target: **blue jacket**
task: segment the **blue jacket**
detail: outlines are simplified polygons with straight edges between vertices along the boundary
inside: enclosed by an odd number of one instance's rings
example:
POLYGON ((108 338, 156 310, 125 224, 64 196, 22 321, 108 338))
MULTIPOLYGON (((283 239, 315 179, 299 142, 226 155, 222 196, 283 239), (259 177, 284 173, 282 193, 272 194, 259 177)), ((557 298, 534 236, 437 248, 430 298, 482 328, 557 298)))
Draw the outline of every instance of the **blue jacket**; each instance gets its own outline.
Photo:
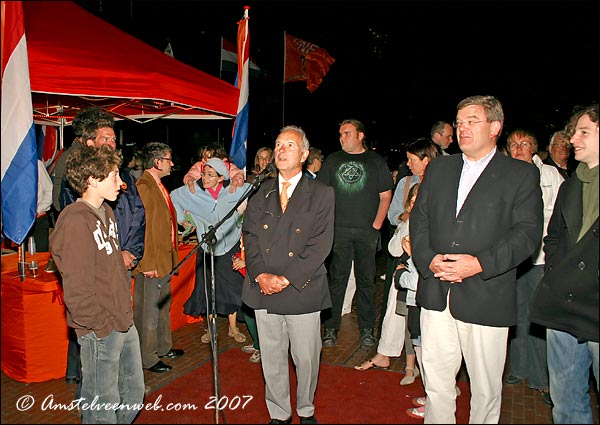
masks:
MULTIPOLYGON (((194 221, 199 241, 205 233, 209 231, 209 226, 213 226, 225 217, 236 204, 241 197, 251 188, 251 184, 245 183, 233 193, 229 193, 228 188, 224 187, 220 190, 217 201, 202 187, 197 187, 195 193, 191 193, 186 184, 172 191, 170 195, 177 214, 177 219, 179 223, 185 220, 185 211, 189 211, 194 221)), ((233 248, 241 239, 241 225, 239 215, 236 210, 216 231, 217 242, 214 253, 215 256, 223 255, 233 248)), ((207 251, 208 246, 203 243, 202 248, 207 251)))
POLYGON ((145 212, 143 204, 138 192, 135 179, 128 170, 122 169, 120 171, 121 179, 127 184, 127 188, 118 195, 116 202, 110 203, 114 211, 117 223, 119 235, 120 247, 122 251, 128 251, 136 257, 136 263, 140 260, 143 255, 144 249, 145 225, 145 212))

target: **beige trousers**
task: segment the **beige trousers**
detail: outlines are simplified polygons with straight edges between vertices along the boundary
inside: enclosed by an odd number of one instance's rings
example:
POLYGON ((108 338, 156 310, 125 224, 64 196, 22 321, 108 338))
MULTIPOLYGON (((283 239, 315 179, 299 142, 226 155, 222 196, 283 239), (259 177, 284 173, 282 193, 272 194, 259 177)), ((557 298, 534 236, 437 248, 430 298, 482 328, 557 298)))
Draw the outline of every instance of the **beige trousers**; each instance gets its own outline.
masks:
POLYGON ((470 424, 498 424, 500 416, 502 393, 502 379, 507 350, 508 327, 493 327, 467 323, 458 320, 453 317, 448 307, 442 312, 421 308, 421 326, 423 367, 427 373, 426 387, 427 399, 424 422, 450 424, 456 423, 455 413, 456 409, 456 376, 460 368, 463 356, 470 377, 471 393, 470 424))

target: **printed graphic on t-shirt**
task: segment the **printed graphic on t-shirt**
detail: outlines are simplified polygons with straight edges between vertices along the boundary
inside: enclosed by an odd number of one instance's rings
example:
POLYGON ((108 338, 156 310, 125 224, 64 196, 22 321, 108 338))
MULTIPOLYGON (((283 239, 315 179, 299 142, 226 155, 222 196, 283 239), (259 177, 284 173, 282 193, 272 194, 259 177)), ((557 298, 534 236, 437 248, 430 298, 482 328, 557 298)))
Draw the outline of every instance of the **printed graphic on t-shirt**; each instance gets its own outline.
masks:
POLYGON ((97 220, 96 229, 93 233, 99 251, 106 250, 107 255, 111 255, 116 249, 118 247, 117 242, 118 239, 116 223, 109 217, 108 232, 107 234, 103 229, 104 227, 100 220, 97 220))
POLYGON ((366 172, 364 163, 353 161, 342 163, 339 168, 336 176, 339 189, 347 193, 360 192, 365 188, 366 182, 366 172))

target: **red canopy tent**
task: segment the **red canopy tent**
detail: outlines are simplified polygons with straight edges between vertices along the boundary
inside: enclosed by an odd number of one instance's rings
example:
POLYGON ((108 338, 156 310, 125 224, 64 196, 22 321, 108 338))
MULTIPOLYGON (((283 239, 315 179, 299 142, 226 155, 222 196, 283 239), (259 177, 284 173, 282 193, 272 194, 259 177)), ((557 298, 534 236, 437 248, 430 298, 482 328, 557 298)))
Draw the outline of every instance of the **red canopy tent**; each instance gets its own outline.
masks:
POLYGON ((118 119, 130 119, 141 123, 161 118, 198 119, 232 118, 236 116, 239 90, 233 85, 180 62, 96 17, 71 1, 36 1, 23 3, 34 116, 35 122, 47 124, 68 124, 78 112, 91 106, 99 106, 110 112, 118 119))

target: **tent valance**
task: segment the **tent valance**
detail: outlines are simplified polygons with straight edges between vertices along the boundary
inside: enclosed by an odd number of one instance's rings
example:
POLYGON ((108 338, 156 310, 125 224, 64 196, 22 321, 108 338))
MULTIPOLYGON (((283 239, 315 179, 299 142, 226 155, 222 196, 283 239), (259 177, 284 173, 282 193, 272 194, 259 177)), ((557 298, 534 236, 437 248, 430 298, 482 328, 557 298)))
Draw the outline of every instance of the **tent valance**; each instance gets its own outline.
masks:
POLYGON ((38 1, 23 3, 34 114, 35 122, 68 124, 80 110, 93 106, 101 106, 118 118, 144 122, 160 118, 193 119, 229 119, 236 116, 239 90, 231 84, 184 64, 100 19, 70 1, 38 1))

